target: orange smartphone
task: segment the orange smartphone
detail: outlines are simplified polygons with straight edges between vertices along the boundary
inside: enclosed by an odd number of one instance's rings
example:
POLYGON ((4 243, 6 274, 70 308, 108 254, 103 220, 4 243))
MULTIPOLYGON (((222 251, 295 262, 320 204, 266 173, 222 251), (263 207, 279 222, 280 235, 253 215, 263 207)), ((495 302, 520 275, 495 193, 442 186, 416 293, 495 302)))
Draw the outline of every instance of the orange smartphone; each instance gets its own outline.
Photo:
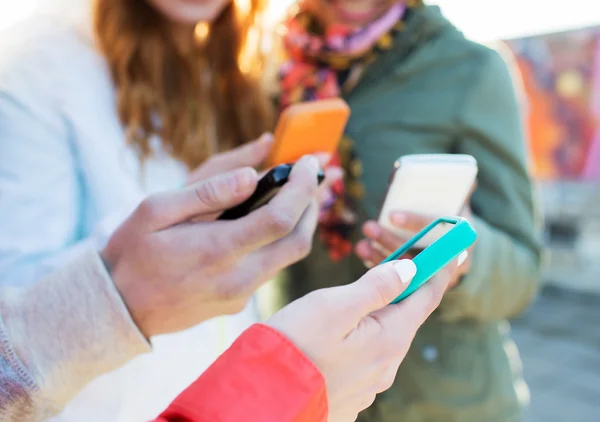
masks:
POLYGON ((350 115, 350 108, 344 100, 337 98, 293 104, 282 113, 274 134, 274 143, 272 151, 267 161, 267 166, 272 167, 282 164, 295 162, 303 156, 320 152, 333 154, 336 150, 350 115))

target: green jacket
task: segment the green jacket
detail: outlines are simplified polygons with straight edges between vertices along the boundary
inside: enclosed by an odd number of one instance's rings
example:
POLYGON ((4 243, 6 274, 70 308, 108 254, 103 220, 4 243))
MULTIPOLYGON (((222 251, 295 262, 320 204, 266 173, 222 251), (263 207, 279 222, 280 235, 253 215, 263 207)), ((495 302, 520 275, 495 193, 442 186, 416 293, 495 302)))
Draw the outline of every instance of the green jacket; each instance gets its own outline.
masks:
MULTIPOLYGON (((520 420, 523 398, 527 398, 527 388, 521 377, 518 352, 509 337, 508 319, 525 310, 536 294, 539 277, 540 252, 534 215, 532 184, 527 169, 526 144, 514 87, 506 64, 497 52, 468 40, 432 6, 412 13, 407 19, 407 30, 397 36, 394 49, 384 54, 370 67, 357 87, 345 97, 353 111, 346 133, 355 143, 356 152, 363 163, 365 196, 357 211, 361 221, 376 218, 394 161, 402 155, 416 153, 462 153, 474 155, 479 164, 478 186, 471 203, 479 238, 473 253, 472 269, 459 285, 446 295, 440 308, 421 329, 399 371, 395 385, 361 415, 359 421, 384 422, 507 422, 520 420)), ((316 289, 352 282, 365 273, 365 266, 354 256, 336 264, 332 263, 317 239, 311 256, 291 269, 279 282, 280 299, 290 301, 316 289)), ((360 230, 356 230, 354 240, 360 239, 360 230)))

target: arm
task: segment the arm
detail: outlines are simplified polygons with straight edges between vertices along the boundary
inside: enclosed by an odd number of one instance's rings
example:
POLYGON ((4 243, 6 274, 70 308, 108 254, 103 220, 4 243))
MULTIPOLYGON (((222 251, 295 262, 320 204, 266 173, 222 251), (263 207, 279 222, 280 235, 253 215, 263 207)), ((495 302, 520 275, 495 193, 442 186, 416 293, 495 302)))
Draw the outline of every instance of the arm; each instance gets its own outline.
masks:
POLYGON ((248 421, 275 422, 326 422, 328 417, 326 391, 324 379, 317 367, 283 335, 266 325, 255 325, 249 329, 193 384, 181 394, 155 422, 225 422, 248 421))
POLYGON ((89 234, 82 224, 86 217, 86 209, 82 204, 86 199, 82 173, 76 158, 76 149, 72 142, 69 124, 61 113, 60 101, 36 86, 30 89, 21 86, 6 88, 0 85, 0 284, 19 284, 32 282, 70 262, 88 248, 101 248, 110 232, 132 211, 142 198, 142 194, 131 198, 131 204, 121 212, 104 216, 89 234))
POLYGON ((150 347, 133 322, 120 296, 112 282, 98 254, 88 250, 70 265, 50 276, 29 284, 18 286, 0 285, 0 421, 36 421, 43 420, 58 412, 89 382, 96 377, 118 368, 139 354, 149 351, 150 347))
POLYGON ((60 101, 47 92, 47 87, 34 84, 35 78, 30 79, 32 85, 28 85, 27 68, 16 70, 0 67, 0 92, 0 316, 3 330, 1 355, 4 359, 2 389, 11 393, 2 395, 0 406, 0 420, 36 420, 58 411, 78 390, 95 376, 116 368, 133 356, 150 348, 132 324, 113 287, 106 279, 98 259, 91 263, 90 255, 102 243, 92 236, 81 242, 83 211, 79 205, 82 193, 79 173, 70 137, 69 127, 61 113, 60 101), (65 375, 76 367, 77 377, 65 375), (112 324, 117 332, 108 329, 112 324))
POLYGON ((473 155, 479 162, 478 186, 471 199, 471 206, 475 215, 473 223, 479 235, 472 257, 471 270, 456 288, 447 293, 440 310, 442 317, 448 320, 467 318, 486 320, 510 318, 522 312, 536 295, 540 274, 540 247, 538 241, 538 229, 534 206, 532 182, 527 170, 528 162, 520 112, 509 72, 501 57, 494 52, 490 52, 479 80, 472 87, 459 116, 462 133, 458 143, 458 152, 473 155))

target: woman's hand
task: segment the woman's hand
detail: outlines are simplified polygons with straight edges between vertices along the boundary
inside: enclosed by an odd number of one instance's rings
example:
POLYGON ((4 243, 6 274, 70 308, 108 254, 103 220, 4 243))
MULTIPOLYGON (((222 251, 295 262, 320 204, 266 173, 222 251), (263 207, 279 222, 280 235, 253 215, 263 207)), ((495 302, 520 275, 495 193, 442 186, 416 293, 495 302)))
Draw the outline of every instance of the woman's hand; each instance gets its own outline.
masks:
POLYGON ((293 169, 290 180, 268 204, 240 219, 231 221, 214 221, 214 216, 245 200, 254 192, 258 178, 256 171, 247 167, 219 175, 185 189, 155 195, 144 201, 113 235, 101 255, 117 288, 139 328, 147 337, 180 331, 212 317, 240 312, 259 286, 284 268, 303 258, 309 253, 318 216, 318 205, 316 200, 318 163, 314 157, 303 157, 293 169))
MULTIPOLYGON (((392 225, 411 234, 406 237, 400 237, 386 229, 374 221, 368 221, 363 226, 363 233, 366 238, 360 241, 356 247, 356 254, 363 261, 368 268, 380 262, 404 244, 415 234, 422 230, 437 218, 426 215, 402 212, 391 212, 390 219, 392 225)), ((449 288, 455 287, 463 276, 468 273, 471 263, 473 245, 461 259, 461 263, 456 269, 450 280, 449 288)), ((469 203, 463 209, 460 215, 468 220, 472 216, 469 203)), ((409 254, 403 258, 412 258, 414 255, 409 254)))
POLYGON ((292 303, 273 316, 267 323, 285 335, 314 362, 325 378, 329 408, 329 422, 347 422, 356 420, 358 413, 371 405, 377 394, 388 389, 394 381, 399 366, 407 353, 417 330, 439 304, 457 262, 453 262, 441 271, 436 278, 399 304, 389 305, 393 300, 404 291, 416 273, 416 267, 409 259, 377 266, 353 284, 316 291, 292 303))
MULTIPOLYGON (((231 171, 239 168, 248 167, 259 169, 267 159, 273 145, 273 137, 271 133, 267 133, 262 135, 259 139, 229 151, 217 154, 213 156, 190 173, 187 183, 190 185, 197 183, 222 173, 231 171)), ((322 168, 325 168, 325 179, 319 188, 317 196, 318 203, 322 205, 328 201, 331 197, 331 186, 343 177, 343 172, 341 168, 332 166, 328 166, 331 156, 325 153, 314 154, 322 168)), ((260 175, 261 178, 267 171, 263 171, 260 175)))

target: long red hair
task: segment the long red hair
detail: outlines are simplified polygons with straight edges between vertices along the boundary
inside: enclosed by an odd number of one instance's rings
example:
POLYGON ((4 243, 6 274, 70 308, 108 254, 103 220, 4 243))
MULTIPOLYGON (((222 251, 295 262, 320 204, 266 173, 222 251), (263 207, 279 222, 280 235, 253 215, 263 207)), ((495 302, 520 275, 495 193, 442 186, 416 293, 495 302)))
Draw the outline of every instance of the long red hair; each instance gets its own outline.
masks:
POLYGON ((249 36, 260 34, 261 19, 266 0, 248 0, 249 10, 241 10, 234 0, 211 25, 207 39, 202 42, 194 42, 194 30, 190 29, 190 49, 180 49, 171 36, 167 19, 144 0, 96 0, 94 10, 94 29, 99 48, 106 59, 116 88, 118 113, 130 143, 135 147, 143 158, 151 154, 150 138, 157 135, 171 154, 193 168, 218 151, 226 150, 258 137, 262 132, 273 129, 273 111, 265 90, 261 86, 258 74, 262 63, 260 51, 261 36, 249 36), (242 69, 240 60, 244 51, 252 51, 253 69, 242 69))

